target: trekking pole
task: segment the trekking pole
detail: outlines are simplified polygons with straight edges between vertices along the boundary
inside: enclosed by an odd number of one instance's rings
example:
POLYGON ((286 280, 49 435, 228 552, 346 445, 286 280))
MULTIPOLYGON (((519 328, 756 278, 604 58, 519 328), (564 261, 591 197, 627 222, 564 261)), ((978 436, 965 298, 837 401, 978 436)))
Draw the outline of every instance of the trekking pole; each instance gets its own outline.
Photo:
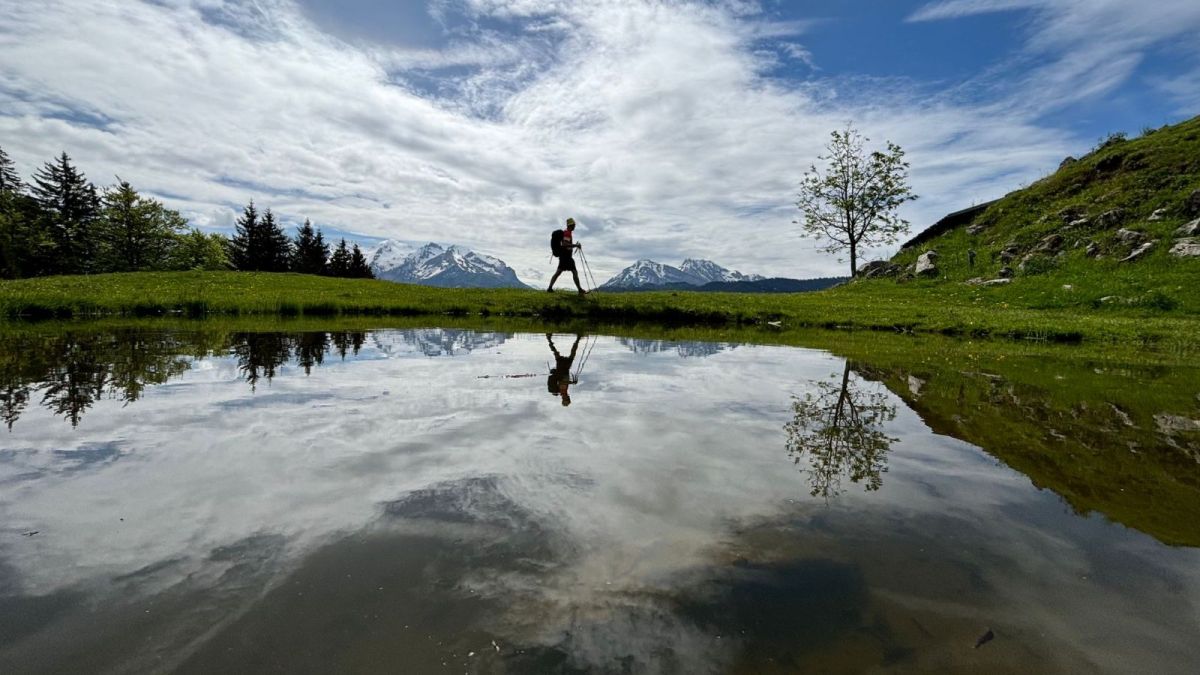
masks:
POLYGON ((581 261, 583 262, 585 272, 592 290, 596 289, 597 285, 586 256, 581 247, 580 252, 581 261))

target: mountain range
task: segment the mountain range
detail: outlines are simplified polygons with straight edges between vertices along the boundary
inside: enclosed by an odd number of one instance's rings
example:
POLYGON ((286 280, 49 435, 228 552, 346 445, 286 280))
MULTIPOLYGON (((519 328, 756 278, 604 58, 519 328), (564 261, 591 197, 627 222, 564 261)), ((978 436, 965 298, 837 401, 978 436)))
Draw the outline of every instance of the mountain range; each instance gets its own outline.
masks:
POLYGON ((623 270, 600 286, 601 290, 633 290, 677 284, 698 287, 713 282, 745 282, 763 280, 761 275, 747 275, 737 271, 730 270, 708 260, 687 259, 678 267, 664 264, 649 260, 640 260, 623 270))
POLYGON ((529 288, 518 279, 514 270, 501 260, 459 246, 428 243, 419 248, 404 242, 393 240, 386 240, 368 250, 371 268, 377 278, 396 282, 443 287, 529 288))

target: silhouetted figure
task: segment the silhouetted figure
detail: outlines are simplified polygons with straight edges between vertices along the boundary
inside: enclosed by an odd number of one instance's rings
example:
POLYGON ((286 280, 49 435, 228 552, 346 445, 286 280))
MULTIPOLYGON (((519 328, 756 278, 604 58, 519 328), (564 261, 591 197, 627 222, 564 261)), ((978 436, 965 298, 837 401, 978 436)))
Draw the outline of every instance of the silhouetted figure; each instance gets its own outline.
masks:
POLYGON ((967 253, 969 266, 970 269, 973 269, 976 257, 976 251, 973 249, 968 249, 967 253))
POLYGON ((551 350, 555 358, 555 366, 551 369, 547 382, 548 392, 561 398, 562 406, 569 406, 571 401, 569 393, 569 385, 577 383, 577 379, 572 376, 571 371, 582 336, 576 335, 574 343, 571 348, 569 356, 563 357, 556 347, 551 333, 547 333, 546 336, 551 350))
POLYGON ((552 235, 552 252, 558 261, 557 269, 550 281, 547 291, 552 292, 556 281, 564 271, 570 271, 578 292, 581 296, 588 294, 581 286, 573 255, 574 250, 581 248, 581 244, 574 243, 573 234, 576 224, 573 218, 567 218, 565 230, 556 230, 552 235))

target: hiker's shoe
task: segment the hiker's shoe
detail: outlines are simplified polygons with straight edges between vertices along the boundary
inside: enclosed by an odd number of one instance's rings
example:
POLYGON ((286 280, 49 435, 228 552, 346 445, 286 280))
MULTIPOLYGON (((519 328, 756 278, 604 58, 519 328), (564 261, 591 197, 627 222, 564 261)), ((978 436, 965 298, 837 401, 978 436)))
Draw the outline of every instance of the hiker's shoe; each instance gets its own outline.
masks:
POLYGON ((589 292, 590 291, 583 290, 579 290, 578 292, 579 296, 586 296, 589 292))
POLYGON ((547 291, 549 293, 553 293, 554 291, 554 289, 552 288, 548 288, 547 291))

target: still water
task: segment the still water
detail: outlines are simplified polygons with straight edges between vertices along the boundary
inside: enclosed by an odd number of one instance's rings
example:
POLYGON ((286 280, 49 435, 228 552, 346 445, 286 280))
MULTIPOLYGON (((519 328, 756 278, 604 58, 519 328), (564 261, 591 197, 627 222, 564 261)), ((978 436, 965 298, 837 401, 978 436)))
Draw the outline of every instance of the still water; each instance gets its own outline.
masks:
POLYGON ((766 673, 949 670, 979 672, 1197 672, 1200 657, 1200 372, 1181 368, 1118 366, 1046 357, 942 358, 847 358, 813 349, 619 338, 425 329, 346 333, 197 333, 158 331, 24 335, 0 339, 2 434, 0 438, 0 672, 766 673))

